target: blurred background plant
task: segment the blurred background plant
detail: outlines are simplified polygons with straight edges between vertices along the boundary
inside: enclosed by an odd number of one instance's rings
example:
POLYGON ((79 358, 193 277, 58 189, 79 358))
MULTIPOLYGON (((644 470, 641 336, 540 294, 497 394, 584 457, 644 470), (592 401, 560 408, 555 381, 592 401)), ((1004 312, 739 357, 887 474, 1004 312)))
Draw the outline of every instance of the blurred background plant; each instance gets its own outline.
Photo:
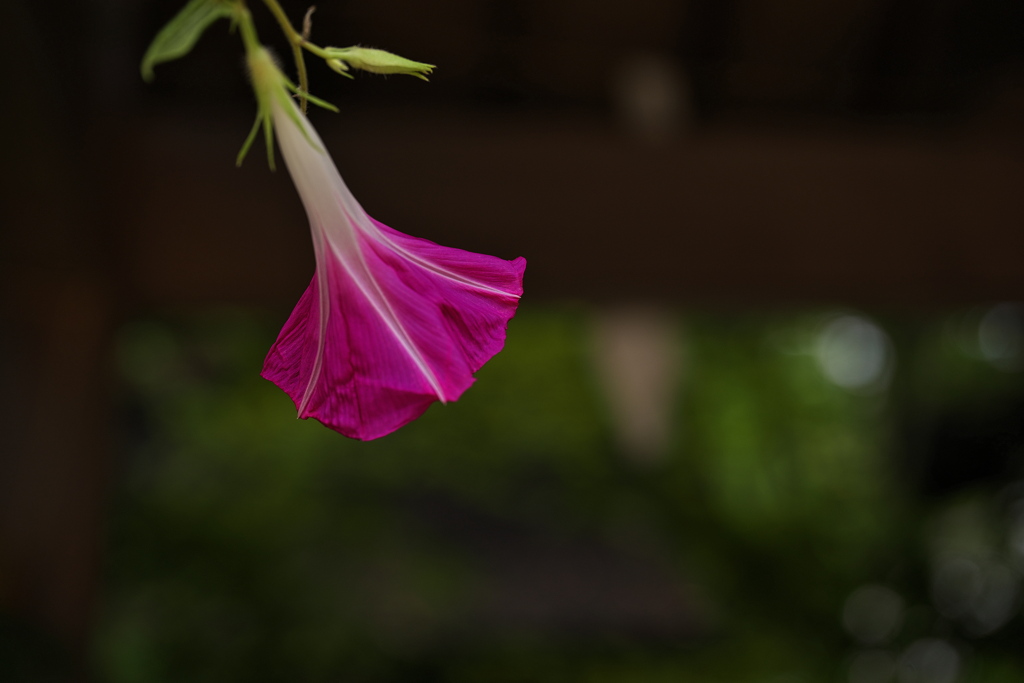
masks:
POLYGON ((388 439, 365 444, 341 439, 314 423, 295 421, 289 401, 253 373, 275 328, 267 317, 233 309, 136 321, 119 333, 124 450, 96 651, 98 671, 111 681, 246 680, 693 680, 1008 681, 1019 675, 1020 496, 1019 425, 1008 423, 1000 449, 985 448, 996 409, 1019 399, 1020 374, 1004 364, 1024 351, 1019 338, 996 358, 984 353, 985 320, 1002 309, 883 323, 861 313, 713 315, 547 305, 525 308, 513 323, 508 349, 483 371, 467 399, 438 409, 388 439), (677 358, 667 437, 652 450, 631 450, 614 414, 608 335, 614 325, 632 325, 632 344, 651 349, 650 335, 666 335, 677 358))

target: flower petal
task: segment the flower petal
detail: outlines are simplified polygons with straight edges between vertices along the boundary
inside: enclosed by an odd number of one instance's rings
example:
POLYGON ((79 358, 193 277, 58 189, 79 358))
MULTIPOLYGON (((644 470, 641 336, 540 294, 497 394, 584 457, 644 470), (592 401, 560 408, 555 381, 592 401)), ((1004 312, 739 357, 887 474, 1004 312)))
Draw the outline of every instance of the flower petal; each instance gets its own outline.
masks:
POLYGON ((379 234, 359 236, 366 265, 391 313, 383 315, 341 259, 326 253, 315 276, 267 356, 262 375, 282 388, 295 402, 302 418, 313 417, 346 436, 366 440, 381 437, 417 418, 436 400, 456 400, 474 381, 472 374, 503 347, 508 320, 515 314, 526 259, 506 260, 447 247, 405 235, 374 221, 379 234), (321 332, 321 282, 326 282, 327 320, 321 332))

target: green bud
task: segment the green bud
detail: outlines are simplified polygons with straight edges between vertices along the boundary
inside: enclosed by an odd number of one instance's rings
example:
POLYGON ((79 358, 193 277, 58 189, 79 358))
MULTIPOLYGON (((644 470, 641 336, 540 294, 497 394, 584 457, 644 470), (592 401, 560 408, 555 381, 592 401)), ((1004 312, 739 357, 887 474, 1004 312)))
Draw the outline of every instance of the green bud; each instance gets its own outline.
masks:
POLYGON ((347 48, 328 48, 324 50, 328 55, 327 64, 337 72, 342 74, 352 68, 379 74, 407 74, 426 80, 426 76, 434 69, 434 65, 409 60, 383 50, 355 46, 347 48))

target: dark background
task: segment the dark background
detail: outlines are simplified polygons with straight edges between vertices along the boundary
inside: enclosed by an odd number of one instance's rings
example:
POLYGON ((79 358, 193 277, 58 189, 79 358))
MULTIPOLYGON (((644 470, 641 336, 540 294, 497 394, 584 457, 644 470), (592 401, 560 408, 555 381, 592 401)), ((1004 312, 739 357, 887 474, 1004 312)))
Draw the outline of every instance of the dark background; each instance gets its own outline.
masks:
MULTIPOLYGON (((1006 506, 1020 455, 1020 367, 972 370, 977 394, 951 380, 948 403, 932 401, 927 378, 956 374, 956 362, 927 355, 951 325, 977 325, 995 303, 1024 300, 1024 5, 1010 0, 848 0, 826 3, 768 0, 647 0, 629 3, 458 0, 360 3, 337 0, 318 5, 311 37, 320 44, 376 46, 439 66, 429 85, 406 77, 342 79, 311 61, 311 91, 342 109, 310 114, 353 190, 371 214, 398 229, 453 246, 529 261, 521 327, 539 355, 561 342, 575 363, 606 311, 682 322, 693 367, 720 368, 695 396, 732 386, 734 398, 688 402, 706 411, 706 439, 686 452, 723 453, 763 448, 766 433, 750 429, 750 444, 724 446, 735 422, 713 422, 747 398, 762 407, 799 388, 790 375, 758 379, 758 339, 818 328, 813 321, 869 309, 904 359, 883 407, 834 407, 872 458, 893 457, 891 511, 908 539, 933 506, 983 481, 989 506, 1006 506)), ((150 38, 179 8, 174 1, 15 2, 3 22, 3 181, 0 235, 0 605, 0 656, 26 680, 78 677, 112 680, 199 680, 188 666, 136 670, 96 654, 98 636, 109 654, 166 648, 156 659, 203 663, 203 653, 119 637, 116 602, 150 577, 139 541, 147 532, 125 526, 155 494, 127 486, 145 444, 185 441, 186 427, 154 417, 201 400, 191 393, 161 394, 176 371, 148 384, 125 369, 125 354, 156 354, 153 338, 170 338, 191 362, 213 364, 203 382, 238 388, 223 401, 248 395, 230 369, 256 373, 259 352, 237 351, 249 364, 222 360, 231 348, 260 349, 308 282, 313 265, 305 219, 285 173, 269 173, 258 144, 240 170, 232 164, 254 114, 237 38, 218 22, 184 60, 157 66, 155 83, 143 84, 137 66, 150 38)), ((334 659, 299 680, 458 680, 490 680, 506 661, 528 659, 547 672, 617 669, 626 680, 661 680, 706 655, 695 643, 726 642, 742 611, 729 611, 730 596, 771 593, 776 582, 812 585, 821 568, 796 569, 808 541, 781 522, 775 537, 708 508, 674 509, 665 472, 624 465, 609 418, 575 416, 556 401, 548 414, 549 436, 515 446, 529 464, 481 473, 532 490, 607 466, 603 501, 625 480, 676 545, 658 557, 718 557, 665 575, 695 578, 697 598, 718 608, 591 612, 552 608, 569 644, 526 619, 527 648, 505 648, 516 611, 493 605, 475 616, 497 634, 483 646, 460 638, 408 648, 379 646, 379 660, 334 659), (603 438, 559 450, 559 434, 590 419, 603 438), (716 586, 708 576, 739 564, 767 568, 716 586), (549 452, 577 452, 557 477, 546 470, 549 452), (607 661, 594 658, 609 640, 632 654, 607 661)), ((583 532, 539 547, 517 527, 500 533, 458 489, 394 476, 374 504, 426 521, 506 570, 490 594, 508 597, 555 570, 493 558, 538 557, 562 567, 571 586, 579 566, 620 566, 583 532)), ((838 620, 843 596, 865 581, 904 586, 908 602, 931 600, 925 549, 868 566, 835 571, 835 587, 800 614, 831 614, 836 632, 822 639, 808 671, 840 670, 855 649, 838 620)), ((356 443, 312 445, 364 462, 365 453, 411 454, 421 475, 467 464, 431 459, 459 434, 471 444, 499 444, 516 430, 462 433, 454 419, 359 453, 356 443)), ((940 616, 891 651, 948 638, 962 659, 995 680, 1020 672, 1014 646, 956 641, 956 613, 933 606, 940 616)), ((831 421, 780 400, 781 446, 831 421)), ((654 605, 665 592, 642 566, 636 585, 654 585, 647 597, 625 592, 624 604, 654 605)), ((510 347, 505 382, 543 363, 510 347)), ((184 542, 182 553, 224 567, 235 561, 184 542)), ((492 515, 508 524, 521 496, 511 489, 492 515)), ((279 38, 263 7, 251 3, 265 41, 279 38)), ((569 514, 593 521, 602 515, 569 496, 569 514)), ((806 642, 814 620, 794 617, 793 642, 806 642)), ((746 675, 707 665, 707 680, 746 680, 746 675)), ((545 400, 525 389, 481 401, 545 400)), ((577 600, 592 607, 617 588, 597 588, 577 600)), ((1008 324, 1019 353, 1020 310, 1010 306, 1008 324)), ((242 667, 223 671, 217 680, 258 680, 242 667)), ((787 609, 767 601, 759 611, 766 625, 787 609)), ((350 644, 374 630, 353 616, 350 644)), ((269 611, 265 624, 308 623, 269 611)), ((252 665, 259 639, 237 650, 252 665)), ((306 5, 282 3, 297 24, 306 5)), ((323 512, 325 520, 353 515, 347 508, 323 512)), ((542 680, 536 671, 520 672, 509 680, 542 680)), ((168 631, 187 632, 199 611, 168 631)), ((589 386, 583 370, 565 386, 589 386)), ((144 551, 159 559, 171 542, 144 551)))

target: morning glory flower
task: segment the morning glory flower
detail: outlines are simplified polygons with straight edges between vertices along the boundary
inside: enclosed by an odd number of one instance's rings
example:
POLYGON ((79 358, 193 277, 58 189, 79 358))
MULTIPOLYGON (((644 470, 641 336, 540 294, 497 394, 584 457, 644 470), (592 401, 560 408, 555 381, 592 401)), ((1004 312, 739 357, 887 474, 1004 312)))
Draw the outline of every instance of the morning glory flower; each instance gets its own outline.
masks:
POLYGON ((260 106, 260 115, 269 139, 271 122, 283 157, 309 217, 316 260, 316 273, 266 357, 262 376, 280 386, 296 403, 299 418, 313 418, 349 437, 367 440, 386 435, 420 416, 435 401, 455 401, 474 381, 473 374, 503 347, 508 321, 514 316, 521 295, 525 259, 507 260, 447 247, 398 232, 370 217, 349 191, 317 133, 300 112, 288 92, 290 85, 265 49, 249 53, 249 63, 260 106))

